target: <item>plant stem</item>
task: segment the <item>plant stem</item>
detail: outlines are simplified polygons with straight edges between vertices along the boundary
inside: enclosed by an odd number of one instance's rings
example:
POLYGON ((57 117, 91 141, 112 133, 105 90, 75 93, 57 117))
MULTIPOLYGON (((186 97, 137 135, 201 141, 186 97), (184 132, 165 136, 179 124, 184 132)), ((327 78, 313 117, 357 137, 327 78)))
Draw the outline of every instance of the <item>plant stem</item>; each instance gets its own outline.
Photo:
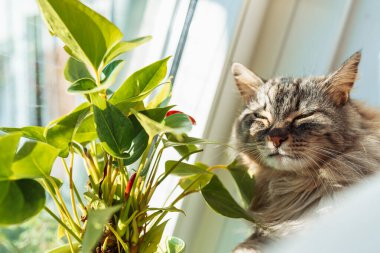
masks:
POLYGON ((67 231, 65 230, 66 237, 67 237, 71 252, 74 253, 75 253, 71 238, 67 231))
MULTIPOLYGON (((170 204, 170 206, 174 206, 177 202, 186 196, 192 193, 198 192, 197 190, 189 191, 188 191, 197 181, 201 176, 198 176, 198 179, 193 181, 188 187, 186 187, 182 193, 170 204)), ((164 211, 156 221, 153 226, 159 225, 157 224, 167 215, 168 211, 164 211)))
POLYGON ((225 165, 212 165, 214 166, 210 166, 207 170, 208 171, 212 171, 216 169, 227 169, 227 166, 225 165))
MULTIPOLYGON (((77 223, 81 225, 80 221, 76 206, 74 194, 74 186, 75 188, 73 181, 73 169, 74 157, 74 153, 72 149, 71 150, 71 155, 69 171, 69 176, 70 192, 70 196, 73 213, 77 223)), ((67 165, 65 161, 66 167, 67 165)))
MULTIPOLYGON (((162 147, 157 155, 155 162, 154 162, 152 171, 149 176, 147 183, 147 192, 149 192, 152 187, 154 178, 155 178, 158 168, 159 162, 161 159, 163 152, 165 148, 166 147, 162 147)), ((158 145, 158 143, 162 140, 162 136, 161 139, 160 137, 156 143, 157 147, 158 145)), ((152 156, 153 157, 154 153, 152 156)))
MULTIPOLYGON (((156 174, 157 167, 162 155, 164 148, 165 147, 161 148, 158 154, 157 155, 155 162, 154 162, 152 171, 149 175, 147 182, 148 187, 146 188, 151 188, 151 184, 153 183, 153 180, 156 174)), ((151 155, 151 156, 152 161, 154 157, 159 144, 162 140, 163 136, 161 135, 160 134, 156 141, 154 145, 155 145, 155 147, 151 155)))
POLYGON ((156 182, 155 186, 159 185, 177 166, 184 160, 186 159, 193 154, 198 153, 203 151, 203 149, 199 149, 201 150, 196 150, 191 152, 187 154, 177 161, 175 165, 163 174, 160 177, 156 182))
POLYGON ((128 252, 128 247, 120 236, 114 228, 108 224, 106 224, 107 228, 113 233, 122 246, 125 251, 128 252))
POLYGON ((93 160, 92 159, 91 155, 88 154, 88 152, 85 152, 83 157, 87 163, 88 173, 92 178, 94 181, 95 179, 95 183, 98 183, 99 181, 99 176, 96 169, 96 166, 93 160))
POLYGON ((113 196, 111 196, 112 186, 112 163, 113 161, 112 156, 109 156, 107 165, 106 170, 107 168, 107 175, 106 180, 107 178, 106 187, 104 188, 108 188, 107 192, 107 196, 109 205, 112 205, 113 200, 113 196))
MULTIPOLYGON (((117 188, 117 184, 115 184, 116 178, 117 180, 118 173, 118 169, 114 169, 116 170, 112 171, 111 185, 110 189, 109 198, 111 200, 111 204, 112 204, 113 198, 115 194, 117 188)), ((124 195, 119 195, 122 196, 124 195)))
POLYGON ((80 238, 65 224, 64 225, 64 221, 63 223, 60 218, 55 215, 46 205, 44 208, 46 212, 48 212, 60 225, 64 227, 67 232, 68 232, 80 243, 82 242, 80 238))
MULTIPOLYGON (((61 217, 59 221, 67 220, 71 225, 72 226, 73 226, 70 220, 67 216, 67 214, 64 209, 60 202, 59 201, 56 197, 56 196, 52 191, 50 187, 47 182, 49 181, 48 179, 44 179, 43 183, 46 190, 50 195, 55 203, 57 207, 61 217)), ((66 226, 65 229, 66 230, 70 230, 72 234, 73 233, 71 229, 66 226)), ((60 223, 61 225, 61 222, 60 223)))
POLYGON ((164 204, 162 205, 165 206, 166 206, 166 205, 169 200, 169 199, 173 194, 180 184, 179 185, 179 181, 173 188, 170 192, 165 200, 164 204))
POLYGON ((138 179, 141 172, 145 165, 146 160, 150 150, 152 142, 152 138, 150 137, 149 136, 148 144, 142 156, 139 167, 136 173, 136 179, 131 188, 130 195, 127 201, 126 205, 123 205, 120 212, 121 213, 118 226, 118 231, 119 233, 119 228, 122 227, 122 224, 126 219, 128 215, 131 204, 133 198, 132 196, 134 193, 136 186, 137 185, 139 181, 138 179))
MULTIPOLYGON (((47 179, 53 187, 55 194, 58 198, 59 199, 54 198, 56 199, 58 203, 60 203, 59 207, 61 207, 61 211, 64 213, 67 220, 75 230, 78 234, 82 232, 82 228, 77 224, 75 222, 72 218, 61 195, 58 187, 55 182, 50 176, 46 177, 46 181, 47 179)), ((53 196, 52 192, 50 190, 49 193, 53 196)))

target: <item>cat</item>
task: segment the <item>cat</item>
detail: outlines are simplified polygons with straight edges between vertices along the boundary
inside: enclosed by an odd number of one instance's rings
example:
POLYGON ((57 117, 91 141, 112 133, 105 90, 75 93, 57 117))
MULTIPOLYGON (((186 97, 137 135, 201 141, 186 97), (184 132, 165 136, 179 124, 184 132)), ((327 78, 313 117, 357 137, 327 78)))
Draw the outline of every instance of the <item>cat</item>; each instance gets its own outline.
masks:
POLYGON ((254 172, 256 182, 254 198, 250 206, 250 210, 257 221, 254 233, 233 252, 261 252, 263 246, 289 233, 302 228, 302 217, 317 207, 323 198, 332 196, 343 188, 349 186, 378 171, 380 167, 380 112, 350 98, 350 92, 356 79, 361 56, 361 52, 356 52, 334 72, 326 76, 306 77, 302 78, 282 77, 264 80, 239 63, 233 63, 232 71, 237 86, 244 103, 244 108, 235 123, 232 140, 239 154, 240 162, 254 172))

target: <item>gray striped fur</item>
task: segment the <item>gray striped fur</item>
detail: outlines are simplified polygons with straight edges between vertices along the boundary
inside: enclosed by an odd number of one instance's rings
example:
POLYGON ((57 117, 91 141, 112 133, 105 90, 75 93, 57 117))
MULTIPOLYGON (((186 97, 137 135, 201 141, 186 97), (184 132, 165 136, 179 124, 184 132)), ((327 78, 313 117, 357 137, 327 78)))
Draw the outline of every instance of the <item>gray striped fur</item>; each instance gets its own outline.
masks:
POLYGON ((378 111, 350 98, 349 94, 356 78, 361 55, 359 51, 352 56, 335 72, 327 76, 297 78, 289 77, 280 77, 264 81, 240 64, 234 64, 232 70, 245 105, 240 116, 236 121, 232 139, 242 163, 252 170, 256 177, 255 196, 250 208, 252 213, 265 229, 257 228, 255 233, 244 243, 237 248, 236 252, 257 252, 265 242, 276 238, 278 234, 286 233, 286 224, 293 222, 317 205, 323 197, 332 195, 341 189, 360 181, 379 170, 380 160, 379 144, 380 140, 380 115, 378 111), (286 129, 288 136, 278 149, 268 136, 273 128, 286 129))

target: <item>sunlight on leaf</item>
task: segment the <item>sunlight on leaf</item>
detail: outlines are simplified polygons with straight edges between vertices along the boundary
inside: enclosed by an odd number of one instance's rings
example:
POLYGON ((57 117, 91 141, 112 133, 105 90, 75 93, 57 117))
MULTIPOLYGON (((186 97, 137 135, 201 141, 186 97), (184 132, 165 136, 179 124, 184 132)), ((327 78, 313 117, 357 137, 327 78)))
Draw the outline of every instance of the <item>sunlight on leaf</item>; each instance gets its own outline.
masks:
POLYGON ((183 177, 179 180, 179 184, 183 190, 185 190, 188 192, 195 191, 199 191, 209 183, 213 176, 213 174, 194 174, 196 175, 192 175, 183 177))
POLYGON ((109 51, 106 55, 104 59, 104 64, 106 65, 114 59, 118 57, 118 56, 135 48, 145 43, 150 40, 151 40, 152 37, 151 36, 148 36, 139 38, 129 41, 121 41, 118 43, 113 47, 109 51))
POLYGON ((160 90, 149 102, 147 106, 147 109, 152 109, 160 106, 164 106, 168 103, 166 103, 170 98, 171 96, 172 84, 169 80, 168 82, 163 84, 160 90))
POLYGON ((90 103, 84 103, 78 106, 78 107, 68 114, 56 120, 52 123, 50 123, 45 133, 47 142, 57 148, 61 150, 60 156, 67 157, 69 152, 69 145, 73 138, 81 122, 87 115, 90 111, 90 103))
POLYGON ((71 93, 87 94, 93 92, 96 88, 97 87, 95 81, 92 79, 88 78, 84 78, 76 81, 71 85, 70 86, 67 91, 71 93))
POLYGON ((185 242, 181 239, 177 237, 172 236, 166 239, 166 248, 167 252, 165 253, 184 253, 185 251, 185 242))
POLYGON ((5 179, 3 180, 8 180, 12 173, 11 169, 12 165, 19 143, 20 139, 22 135, 20 132, 15 132, 17 133, 12 133, 4 136, 0 136, 0 180, 5 179))
MULTIPOLYGON (((66 245, 63 245, 48 251, 45 253, 72 253, 71 249, 69 244, 64 244, 66 245)), ((80 251, 80 244, 76 242, 73 242, 73 248, 75 252, 73 253, 79 253, 80 251)))
POLYGON ((40 178, 44 177, 49 176, 54 162, 57 156, 58 156, 59 150, 48 144, 40 142, 25 142, 22 146, 17 152, 15 156, 14 161, 11 168, 11 173, 8 178, 12 180, 18 179, 29 178, 40 178))
POLYGON ((73 140, 79 143, 86 143, 95 140, 97 137, 97 133, 95 127, 94 117, 93 113, 90 113, 80 122, 74 135, 73 140))
POLYGON ((86 6, 79 1, 75 0, 38 0, 40 8, 50 31, 62 40, 74 55, 87 64, 92 66, 96 71, 102 63, 103 59, 108 51, 122 39, 122 33, 115 25, 102 16, 86 6))
POLYGON ((79 61, 72 57, 69 57, 69 58, 65 66, 64 73, 65 79, 70 82, 76 82, 77 80, 86 78, 93 79, 86 66, 84 63, 79 61))
POLYGON ((174 127, 170 127, 166 125, 164 120, 162 123, 156 121, 145 115, 132 109, 131 108, 131 112, 135 115, 137 119, 151 138, 155 136, 160 133, 170 133, 174 135, 179 139, 181 139, 181 135, 187 132, 188 128, 187 127, 183 127, 183 123, 181 122, 175 123, 171 125, 174 127), (179 128, 174 128, 177 127, 179 128))
POLYGON ((0 131, 6 132, 9 133, 17 132, 21 132, 23 137, 43 142, 46 142, 44 135, 45 128, 40 126, 28 126, 20 128, 0 127, 0 131))
POLYGON ((199 167, 195 165, 185 163, 172 160, 168 160, 165 164, 165 169, 166 173, 169 173, 177 176, 182 177, 199 174, 209 174, 213 174, 202 167, 199 167))
POLYGON ((115 92, 111 98, 110 97, 110 102, 115 105, 119 103, 126 102, 134 102, 141 101, 151 93, 160 83, 164 79, 166 75, 167 69, 167 64, 169 57, 162 60, 156 62, 144 68, 139 70, 131 75, 115 92))

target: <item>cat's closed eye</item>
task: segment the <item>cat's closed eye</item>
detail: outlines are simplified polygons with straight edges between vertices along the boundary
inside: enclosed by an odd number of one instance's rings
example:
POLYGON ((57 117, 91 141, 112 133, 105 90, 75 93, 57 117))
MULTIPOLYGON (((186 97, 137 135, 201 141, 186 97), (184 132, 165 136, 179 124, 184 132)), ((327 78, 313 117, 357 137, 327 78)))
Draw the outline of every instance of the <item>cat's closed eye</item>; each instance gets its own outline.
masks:
POLYGON ((253 116, 256 118, 261 119, 265 119, 266 121, 267 118, 259 113, 255 112, 254 111, 253 116))
POLYGON ((315 114, 315 112, 310 112, 308 113, 304 113, 297 116, 293 119, 293 123, 294 122, 300 121, 304 119, 309 118, 315 114))
POLYGON ((242 120, 243 125, 245 129, 249 129, 254 122, 255 120, 255 116, 252 114, 247 114, 247 116, 246 114, 242 120))

